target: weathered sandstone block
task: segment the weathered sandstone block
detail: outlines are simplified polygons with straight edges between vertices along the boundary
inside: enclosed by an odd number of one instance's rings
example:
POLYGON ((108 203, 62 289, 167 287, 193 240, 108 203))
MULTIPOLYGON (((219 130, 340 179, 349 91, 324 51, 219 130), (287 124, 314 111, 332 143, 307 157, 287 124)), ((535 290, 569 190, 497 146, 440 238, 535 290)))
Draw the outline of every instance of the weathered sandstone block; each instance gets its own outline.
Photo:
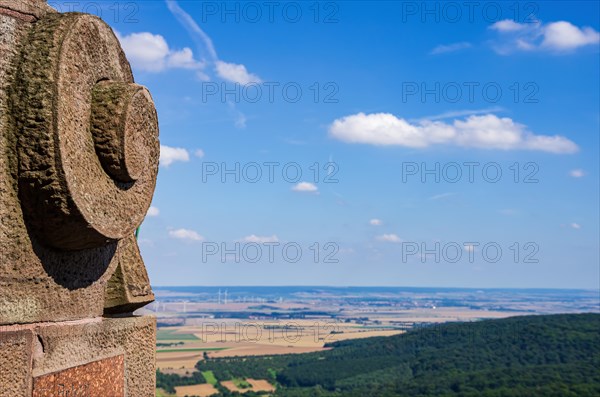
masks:
POLYGON ((143 220, 150 205, 156 182, 159 156, 158 121, 152 97, 147 89, 134 83, 130 66, 112 30, 98 17, 77 13, 59 14, 42 0, 0 0, 0 397, 63 396, 114 397, 153 396, 155 381, 155 322, 153 318, 131 316, 134 310, 151 302, 154 298, 134 233, 143 220))
POLYGON ((143 219, 151 201, 157 176, 159 151, 157 118, 152 99, 147 89, 134 83, 130 67, 112 30, 98 18, 85 14, 48 12, 32 22, 14 12, 42 8, 43 2, 16 2, 0 16, 2 59, 0 63, 0 175, 0 324, 71 320, 103 315, 106 286, 116 269, 120 269, 110 289, 110 311, 132 310, 154 300, 144 267, 132 235, 143 219))

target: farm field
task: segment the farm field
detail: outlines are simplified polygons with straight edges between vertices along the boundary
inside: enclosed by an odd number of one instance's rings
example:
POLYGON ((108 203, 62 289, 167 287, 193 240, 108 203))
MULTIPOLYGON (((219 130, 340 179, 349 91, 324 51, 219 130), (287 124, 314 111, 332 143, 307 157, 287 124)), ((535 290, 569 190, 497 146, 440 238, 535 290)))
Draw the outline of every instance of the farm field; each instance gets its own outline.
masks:
POLYGON ((157 387, 155 396, 158 397, 174 397, 175 395, 168 393, 164 390, 160 388, 158 388, 157 387))
POLYGON ((243 393, 250 389, 251 389, 250 384, 244 380, 240 379, 233 379, 235 380, 227 381, 223 381, 222 380, 221 385, 229 390, 229 391, 234 392, 243 393))
POLYGON ((349 311, 348 316, 364 317, 369 316, 369 323, 363 324, 338 322, 327 319, 300 319, 276 321, 259 321, 247 319, 190 319, 191 325, 159 328, 157 340, 161 345, 157 347, 157 361, 159 369, 178 369, 183 368, 192 369, 196 362, 203 359, 205 354, 212 358, 225 357, 305 353, 323 350, 325 344, 343 340, 381 336, 391 336, 402 332, 397 325, 401 323, 420 323, 439 324, 451 321, 474 321, 483 318, 499 318, 526 313, 472 310, 461 310, 453 308, 405 310, 382 312, 349 311))
POLYGON ((228 320, 219 323, 217 327, 213 321, 197 326, 167 327, 159 329, 158 343, 172 343, 178 345, 157 348, 157 367, 166 373, 183 373, 193 371, 196 363, 206 357, 211 358, 309 353, 324 350, 324 344, 343 340, 381 336, 391 336, 404 331, 391 329, 375 329, 354 324, 338 324, 331 322, 321 322, 310 320, 296 320, 284 323, 262 322, 246 320, 228 320))
POLYGON ((273 392, 276 390, 275 386, 274 386, 267 381, 265 380, 261 380, 253 379, 250 378, 245 380, 252 385, 252 390, 256 391, 260 391, 273 392))
POLYGON ((302 289, 258 287, 251 289, 229 288, 229 299, 235 295, 235 301, 211 297, 211 290, 200 289, 196 292, 159 291, 158 296, 162 301, 142 310, 140 314, 157 315, 158 328, 157 341, 157 365, 163 391, 157 390, 158 397, 173 397, 189 395, 227 395, 232 392, 245 393, 250 391, 264 395, 275 394, 276 374, 282 368, 259 368, 265 356, 277 363, 284 363, 290 360, 305 360, 304 355, 308 357, 326 357, 334 342, 349 341, 360 344, 373 337, 393 337, 413 329, 444 328, 445 324, 454 322, 475 323, 487 319, 497 319, 565 310, 576 311, 589 310, 596 298, 586 291, 488 290, 418 290, 360 288, 356 289, 325 288, 308 291, 302 289), (244 294, 265 296, 246 298, 244 294), (225 371, 229 363, 238 363, 225 371))
POLYGON ((208 397, 218 393, 218 391, 213 385, 209 384, 199 384, 201 385, 183 386, 179 386, 175 388, 177 397, 193 396, 204 397, 208 397))
POLYGON ((203 371, 202 374, 206 381, 208 383, 212 385, 216 385, 218 382, 212 371, 203 371))
POLYGON ((265 379, 259 379, 243 376, 232 377, 225 373, 220 373, 219 378, 210 370, 200 371, 196 370, 193 375, 189 372, 174 371, 171 375, 161 371, 158 375, 157 382, 156 397, 184 397, 188 396, 201 397, 206 397, 227 392, 243 394, 249 392, 258 393, 264 396, 268 396, 276 391, 273 378, 270 382, 265 379))

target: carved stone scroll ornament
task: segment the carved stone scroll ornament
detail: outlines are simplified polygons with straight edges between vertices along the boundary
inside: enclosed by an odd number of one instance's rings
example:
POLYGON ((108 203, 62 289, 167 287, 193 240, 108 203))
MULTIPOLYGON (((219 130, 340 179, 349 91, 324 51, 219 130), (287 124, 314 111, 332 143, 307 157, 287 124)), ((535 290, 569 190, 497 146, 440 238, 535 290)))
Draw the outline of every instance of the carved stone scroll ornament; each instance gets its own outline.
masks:
POLYGON ((0 397, 93 396, 153 397, 156 392, 156 319, 151 316, 132 316, 131 312, 153 301, 154 297, 134 234, 135 229, 141 224, 150 205, 157 178, 159 151, 157 114, 148 89, 134 83, 131 70, 119 43, 109 26, 96 16, 74 13, 60 14, 43 0, 0 0, 0 397))
MULTIPOLYGON (((0 232, 0 252, 19 257, 21 269, 0 259, 0 266, 11 266, 11 270, 0 279, 0 302, 10 306, 32 305, 23 321, 61 320, 95 315, 99 288, 106 291, 106 311, 111 313, 135 310, 154 299, 133 232, 142 222, 150 205, 157 178, 159 153, 158 122, 153 100, 147 89, 134 83, 130 66, 111 28, 95 16, 76 13, 61 14, 51 12, 34 22, 17 44, 18 51, 11 63, 13 67, 7 101, 10 116, 6 136, 10 169, 22 213, 21 217, 7 216, 6 230, 15 231, 21 218, 28 236, 3 241, 0 232), (21 277, 35 289, 45 285, 47 295, 29 295, 27 304, 10 292, 21 277), (91 299, 88 310, 78 309, 71 304, 91 299), (45 307, 66 306, 56 310, 59 315, 49 314, 45 307), (36 256, 26 259, 32 249, 36 256), (8 287, 2 290, 3 281, 8 287)), ((0 307, 0 324, 15 321, 4 313, 0 307)))
POLYGON ((155 185, 159 152, 157 118, 151 96, 145 88, 134 84, 130 67, 111 29, 95 16, 77 14, 54 14, 43 19, 36 24, 21 52, 22 58, 18 69, 13 106, 17 118, 19 169, 19 194, 27 222, 43 242, 57 249, 72 250, 96 248, 131 235, 143 219, 150 205, 155 185))

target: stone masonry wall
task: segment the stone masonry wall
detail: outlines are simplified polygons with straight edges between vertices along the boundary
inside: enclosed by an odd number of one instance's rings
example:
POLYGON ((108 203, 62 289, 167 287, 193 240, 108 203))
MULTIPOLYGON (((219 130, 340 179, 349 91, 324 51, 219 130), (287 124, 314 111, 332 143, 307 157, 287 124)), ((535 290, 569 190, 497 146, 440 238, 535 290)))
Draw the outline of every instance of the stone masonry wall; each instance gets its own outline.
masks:
POLYGON ((41 396, 57 395, 59 387, 73 387, 70 395, 107 396, 107 390, 121 390, 123 396, 153 396, 155 380, 155 322, 154 318, 136 317, 130 313, 154 300, 146 270, 133 234, 143 220, 150 205, 156 182, 159 156, 158 121, 152 98, 147 89, 134 83, 130 66, 112 29, 97 17, 76 13, 60 14, 47 5, 45 0, 0 0, 0 397, 41 396))

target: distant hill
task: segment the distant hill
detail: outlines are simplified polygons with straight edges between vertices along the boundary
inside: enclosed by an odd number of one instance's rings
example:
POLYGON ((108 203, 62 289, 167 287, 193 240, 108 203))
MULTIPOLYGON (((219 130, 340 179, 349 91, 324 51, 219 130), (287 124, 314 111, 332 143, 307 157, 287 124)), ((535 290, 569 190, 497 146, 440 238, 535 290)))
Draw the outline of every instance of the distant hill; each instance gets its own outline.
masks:
POLYGON ((321 388, 333 392, 320 395, 345 396, 438 396, 452 395, 473 396, 600 396, 600 314, 580 314, 574 315, 530 316, 469 323, 446 324, 428 329, 423 329, 392 337, 348 341, 333 344, 334 350, 319 355, 313 354, 313 360, 289 363, 277 376, 277 380, 288 388, 301 387, 305 389, 292 394, 290 389, 281 395, 289 396, 313 396, 308 390, 321 388))
POLYGON ((331 344, 332 350, 307 354, 278 356, 212 359, 197 363, 198 371, 210 371, 220 380, 249 377, 268 380, 278 384, 277 396, 290 397, 320 396, 335 397, 450 396, 504 396, 541 397, 600 396, 600 314, 566 314, 516 317, 468 323, 450 323, 411 331, 402 335, 344 341, 331 344))

